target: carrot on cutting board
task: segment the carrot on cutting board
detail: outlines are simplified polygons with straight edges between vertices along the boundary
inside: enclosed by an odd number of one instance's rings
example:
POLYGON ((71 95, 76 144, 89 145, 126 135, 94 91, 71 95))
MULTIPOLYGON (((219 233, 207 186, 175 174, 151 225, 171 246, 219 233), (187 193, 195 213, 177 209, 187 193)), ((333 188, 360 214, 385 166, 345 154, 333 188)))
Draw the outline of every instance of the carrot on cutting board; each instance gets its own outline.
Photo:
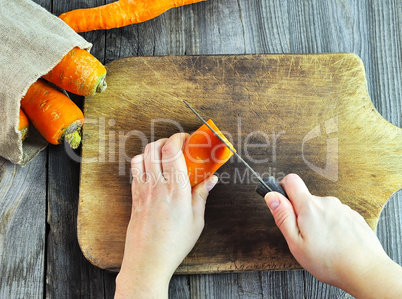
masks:
POLYGON ((168 10, 172 8, 194 3, 205 0, 120 0, 115 2, 101 6, 92 8, 74 10, 61 14, 59 17, 63 20, 76 32, 85 32, 94 30, 118 28, 129 25, 146 21, 156 17, 168 10))
POLYGON ((24 113, 21 108, 19 111, 19 123, 18 130, 20 131, 21 135, 21 141, 24 141, 26 138, 28 134, 29 126, 29 121, 25 113, 24 113))
MULTIPOLYGON (((231 150, 204 124, 192 134, 189 137, 186 141, 183 147, 183 151, 186 163, 191 186, 192 187, 210 176, 219 169, 222 165, 226 163, 233 154, 231 150)), ((232 145, 220 131, 211 119, 206 122, 217 132, 219 136, 229 144, 234 151, 236 151, 232 145)))
POLYGON ((73 149, 77 148, 81 141, 80 131, 84 121, 84 115, 77 105, 59 90, 52 86, 42 79, 38 79, 35 83, 31 85, 26 94, 21 100, 21 106, 24 111, 34 126, 49 143, 54 144, 61 144, 64 140, 68 142, 73 149))
POLYGON ((75 94, 83 96, 89 96, 95 94, 96 92, 100 93, 107 87, 106 80, 106 69, 99 60, 98 60, 86 50, 75 47, 68 53, 61 60, 50 72, 42 77, 48 81, 51 82, 57 86, 75 94))

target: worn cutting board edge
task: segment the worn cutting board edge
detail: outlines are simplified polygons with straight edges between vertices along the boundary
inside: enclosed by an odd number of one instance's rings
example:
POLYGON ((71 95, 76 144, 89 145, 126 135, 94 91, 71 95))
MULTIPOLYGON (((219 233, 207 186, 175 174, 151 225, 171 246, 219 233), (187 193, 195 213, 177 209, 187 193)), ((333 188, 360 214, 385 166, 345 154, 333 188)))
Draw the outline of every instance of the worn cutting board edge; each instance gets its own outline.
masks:
MULTIPOLYGON (((235 262, 221 263, 216 264, 214 263, 198 265, 190 262, 188 265, 184 264, 178 269, 177 273, 203 273, 235 271, 258 270, 266 270, 267 267, 260 267, 254 266, 247 267, 247 262, 242 267, 238 267, 235 262)), ((368 100, 365 104, 366 110, 368 109, 372 111, 372 117, 376 118, 376 123, 382 123, 387 129, 387 133, 391 133, 395 136, 397 144, 402 144, 397 142, 401 140, 400 129, 392 125, 382 118, 382 116, 376 111, 367 94, 365 95, 368 100)), ((85 229, 79 226, 78 227, 80 244, 85 256, 94 264, 102 268, 105 268, 111 270, 117 270, 119 266, 111 267, 91 254, 90 250, 83 244, 80 235, 81 229, 85 229)), ((169 62, 174 64, 179 58, 175 57, 161 57, 157 58, 153 57, 145 58, 137 58, 131 58, 136 61, 143 61, 148 59, 152 61, 160 59, 167 59, 169 62)), ((276 56, 278 60, 291 57, 296 58, 305 57, 308 55, 255 55, 254 57, 272 57, 276 56)), ((364 68, 360 59, 353 55, 351 56, 347 54, 330 54, 333 55, 344 55, 342 59, 350 59, 354 60, 364 73, 364 68)), ((378 220, 377 216, 369 220, 370 225, 375 228, 378 220)), ((300 268, 301 267, 295 262, 287 265, 286 269, 300 268)), ((384 201, 380 203, 381 207, 378 212, 378 216, 389 197, 390 193, 384 201)), ((211 56, 208 58, 216 59, 222 58, 223 56, 211 56)), ((365 94, 367 92, 367 88, 365 85, 365 77, 364 80, 364 86, 360 86, 364 89, 365 94)), ((273 266, 268 264, 268 269, 281 269, 273 266)), ((84 156, 85 138, 84 137, 83 146, 83 160, 84 156)), ((87 99, 86 103, 92 100, 96 100, 96 98, 91 99, 87 99)), ((123 60, 114 63, 126 63, 123 60)), ((233 55, 230 59, 241 56, 233 55)), ((318 60, 320 55, 314 55, 318 60)), ((113 67, 113 63, 107 67, 109 68, 113 67)), ((80 207, 82 202, 80 193, 80 207)), ((80 218, 80 208, 79 210, 79 220, 80 218)), ((399 183, 401 180, 400 175, 399 177, 399 183)), ((249 57, 251 55, 245 55, 249 57)), ((310 55, 311 58, 315 58, 310 55)), ((353 128, 357 130, 359 128, 353 128)))

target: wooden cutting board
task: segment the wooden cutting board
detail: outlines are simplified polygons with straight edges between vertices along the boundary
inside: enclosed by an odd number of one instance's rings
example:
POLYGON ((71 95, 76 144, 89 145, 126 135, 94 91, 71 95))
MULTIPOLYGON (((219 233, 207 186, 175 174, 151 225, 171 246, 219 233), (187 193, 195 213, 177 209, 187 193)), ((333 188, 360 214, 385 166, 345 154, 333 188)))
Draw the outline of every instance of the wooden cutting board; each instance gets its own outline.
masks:
MULTIPOLYGON (((105 92, 85 100, 84 113, 86 117, 83 138, 78 225, 78 239, 83 253, 90 262, 101 268, 114 271, 119 269, 123 254, 125 234, 130 215, 131 204, 129 162, 131 157, 142 152, 145 145, 153 140, 169 136, 178 131, 193 132, 202 124, 183 103, 184 98, 206 118, 211 118, 232 142, 242 156, 262 175, 273 175, 280 180, 286 173, 297 172, 305 181, 313 194, 322 196, 331 195, 336 196, 361 214, 374 230, 381 212, 389 197, 402 186, 402 130, 383 119, 373 106, 368 94, 364 68, 361 60, 353 54, 320 54, 315 55, 246 55, 135 57, 117 60, 108 65, 108 87, 105 92)), ((208 198, 205 219, 205 229, 193 250, 178 269, 176 273, 207 273, 232 271, 297 269, 301 267, 291 255, 283 238, 262 198, 255 192, 256 182, 239 162, 233 158, 219 170, 220 181, 208 198)))

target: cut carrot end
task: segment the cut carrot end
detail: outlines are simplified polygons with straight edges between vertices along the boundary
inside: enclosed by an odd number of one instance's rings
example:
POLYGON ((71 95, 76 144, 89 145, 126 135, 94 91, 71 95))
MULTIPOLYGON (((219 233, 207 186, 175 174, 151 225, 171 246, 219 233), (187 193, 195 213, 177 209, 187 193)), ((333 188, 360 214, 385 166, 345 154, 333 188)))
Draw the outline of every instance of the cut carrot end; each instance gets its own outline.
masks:
POLYGON ((104 91, 107 87, 106 77, 106 73, 105 75, 101 77, 95 91, 95 93, 100 93, 104 91))
MULTIPOLYGON (((204 123, 200 128, 195 131, 186 141, 183 150, 184 155, 191 187, 193 187, 214 173, 229 160, 233 153, 204 123)), ((220 131, 210 118, 207 122, 229 146, 235 151, 236 151, 233 146, 228 140, 220 131)))
POLYGON ((75 122, 71 123, 68 127, 64 132, 60 138, 59 142, 60 144, 63 140, 69 144, 72 149, 77 149, 81 142, 81 129, 83 122, 83 120, 76 120, 75 122))
MULTIPOLYGON (((207 123, 211 126, 216 133, 227 143, 234 152, 237 152, 233 145, 231 143, 222 133, 212 120, 213 119, 208 119, 207 123)), ((211 132, 212 134, 214 133, 212 132, 211 132)))
POLYGON ((72 149, 77 149, 81 142, 81 139, 80 130, 78 130, 70 134, 66 134, 64 137, 64 140, 69 144, 72 149))

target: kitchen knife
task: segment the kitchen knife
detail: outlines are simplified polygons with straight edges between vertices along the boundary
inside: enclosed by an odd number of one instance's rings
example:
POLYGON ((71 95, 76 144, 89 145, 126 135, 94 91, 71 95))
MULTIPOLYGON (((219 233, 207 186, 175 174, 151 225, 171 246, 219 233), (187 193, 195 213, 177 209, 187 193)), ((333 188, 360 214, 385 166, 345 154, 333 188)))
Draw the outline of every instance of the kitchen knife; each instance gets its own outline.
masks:
POLYGON ((275 191, 280 193, 288 198, 286 193, 280 185, 278 181, 272 176, 261 178, 255 170, 235 151, 231 148, 223 138, 203 119, 201 115, 197 113, 191 105, 184 100, 183 101, 192 112, 206 125, 223 144, 225 144, 228 149, 232 151, 232 152, 251 172, 254 176, 258 179, 259 183, 256 189, 256 192, 263 197, 269 192, 275 191))

